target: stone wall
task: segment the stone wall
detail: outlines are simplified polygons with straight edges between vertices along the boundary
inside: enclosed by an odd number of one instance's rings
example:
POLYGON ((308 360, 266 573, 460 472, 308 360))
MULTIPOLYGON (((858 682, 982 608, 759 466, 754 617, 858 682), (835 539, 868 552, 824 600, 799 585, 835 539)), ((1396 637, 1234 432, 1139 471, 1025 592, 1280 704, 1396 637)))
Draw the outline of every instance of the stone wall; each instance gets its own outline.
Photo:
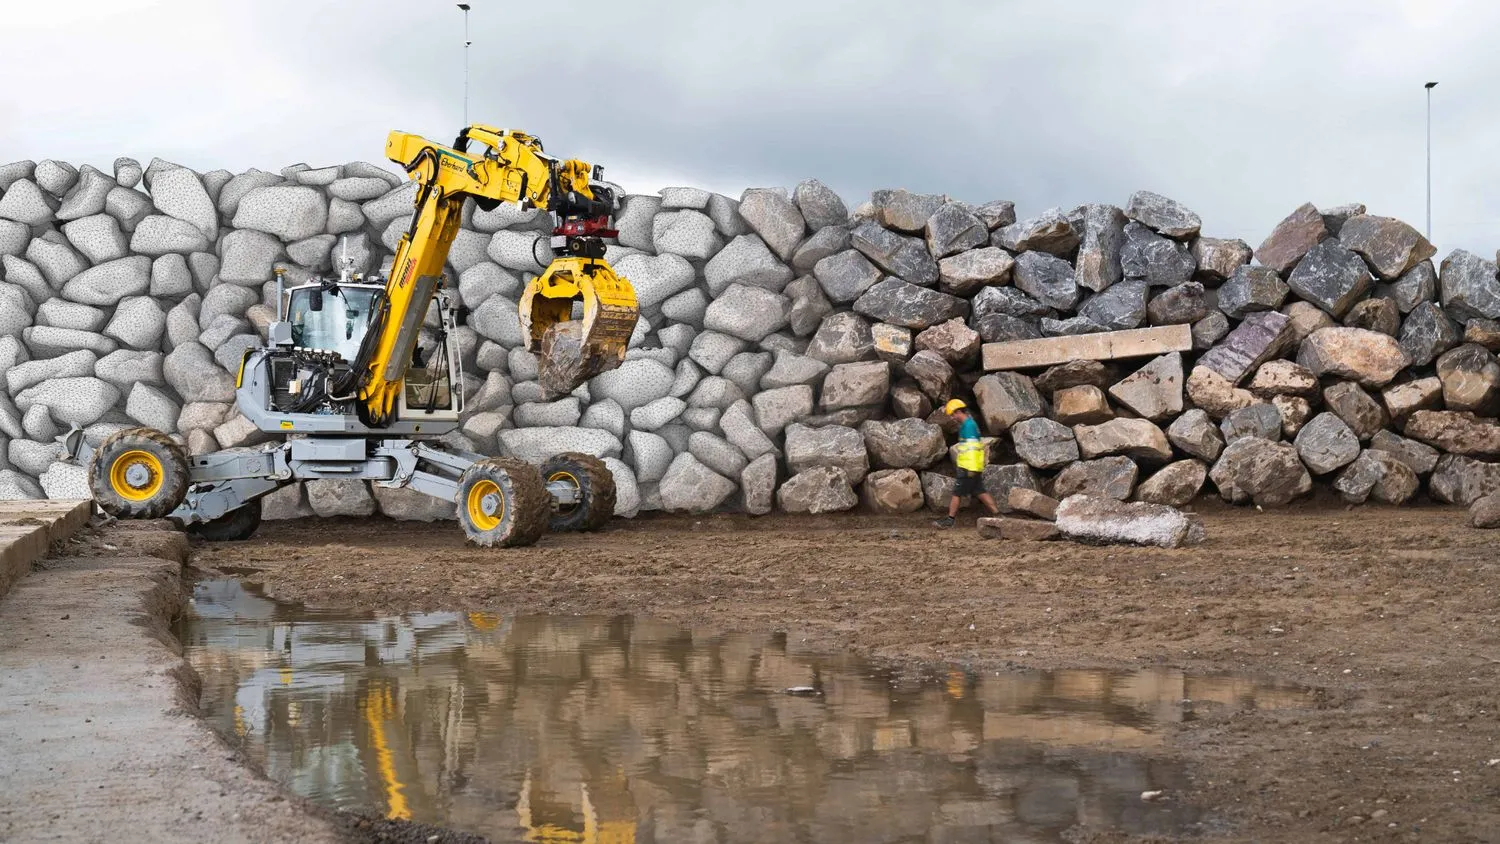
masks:
MULTIPOLYGON (((985 485, 1003 501, 1012 487, 1183 504, 1208 489, 1236 502, 1284 506, 1324 482, 1350 501, 1404 502, 1421 493, 1463 505, 1500 487, 1500 386, 1500 287, 1495 262, 1457 250, 1433 267, 1434 248, 1409 225, 1353 207, 1295 209, 1259 246, 1201 235, 1199 216, 1170 199, 1141 191, 1125 204, 1048 210, 1018 223, 1009 201, 973 206, 940 196, 881 190, 851 212, 836 193, 812 179, 791 189, 749 189, 737 200, 688 187, 623 198, 611 262, 636 288, 643 314, 626 363, 558 401, 543 401, 535 358, 521 347, 515 297, 538 266, 533 246, 549 230, 546 216, 509 207, 467 213, 447 271, 470 315, 460 331, 469 407, 455 445, 534 460, 570 448, 604 456, 619 482, 618 510, 826 512, 864 506, 893 512, 946 506, 952 424, 938 409, 950 396, 968 400, 995 441, 985 485), (980 343, 1190 323, 1195 350, 1123 362, 1074 362, 1039 371, 985 373, 979 366, 980 343)), ((176 435, 195 453, 264 441, 233 409, 233 368, 273 317, 271 269, 284 265, 293 284, 328 268, 344 241, 362 271, 386 265, 412 208, 409 183, 375 164, 200 173, 163 161, 116 160, 112 174, 51 160, 0 165, 0 498, 86 495, 82 469, 58 462, 54 438, 76 422, 93 444, 120 427, 145 424, 176 435)), ((447 518, 452 508, 413 493, 331 481, 284 489, 268 501, 267 516, 386 513, 405 518, 447 518)))

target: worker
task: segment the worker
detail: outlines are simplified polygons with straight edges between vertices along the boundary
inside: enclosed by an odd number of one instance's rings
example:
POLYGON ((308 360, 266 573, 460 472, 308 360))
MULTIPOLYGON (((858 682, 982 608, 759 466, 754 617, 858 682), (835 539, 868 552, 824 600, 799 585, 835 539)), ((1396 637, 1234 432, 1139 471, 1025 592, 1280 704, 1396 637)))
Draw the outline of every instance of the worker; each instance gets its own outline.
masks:
POLYGON ((999 514, 999 508, 993 498, 981 485, 986 456, 978 425, 968 410, 966 403, 959 399, 951 399, 944 407, 945 413, 959 421, 958 441, 955 451, 955 461, 957 469, 956 483, 950 500, 947 517, 934 521, 935 526, 942 528, 953 527, 962 499, 974 496, 993 514, 999 514))

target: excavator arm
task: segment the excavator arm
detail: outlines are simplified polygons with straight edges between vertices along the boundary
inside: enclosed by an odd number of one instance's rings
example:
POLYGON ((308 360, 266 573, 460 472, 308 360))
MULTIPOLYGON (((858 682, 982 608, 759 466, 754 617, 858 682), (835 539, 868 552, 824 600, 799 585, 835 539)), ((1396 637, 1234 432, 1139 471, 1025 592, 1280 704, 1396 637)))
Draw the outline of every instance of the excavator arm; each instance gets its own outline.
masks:
POLYGON ((553 257, 543 274, 528 285, 518 306, 527 349, 541 351, 541 367, 549 393, 567 393, 595 374, 619 366, 638 318, 638 304, 629 282, 616 275, 605 260, 603 238, 617 235, 611 227, 613 192, 599 181, 601 170, 579 160, 559 160, 546 155, 539 140, 525 133, 475 124, 461 131, 452 146, 443 146, 410 133, 394 131, 387 137, 386 156, 402 166, 418 184, 411 226, 399 239, 390 274, 342 393, 355 395, 365 423, 382 427, 393 417, 427 309, 441 280, 448 253, 459 228, 464 201, 472 197, 481 209, 491 210, 504 201, 546 210, 554 216, 553 257), (583 319, 573 321, 573 301, 583 302, 583 319))

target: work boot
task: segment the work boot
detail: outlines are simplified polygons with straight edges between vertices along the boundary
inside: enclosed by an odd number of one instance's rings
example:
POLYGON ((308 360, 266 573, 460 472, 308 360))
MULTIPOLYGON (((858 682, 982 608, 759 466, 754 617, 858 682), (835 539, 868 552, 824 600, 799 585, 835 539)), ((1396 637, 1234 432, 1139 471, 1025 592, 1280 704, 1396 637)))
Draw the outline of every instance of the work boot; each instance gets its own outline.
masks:
POLYGON ((939 528, 946 528, 953 527, 955 523, 955 519, 950 516, 946 516, 934 521, 933 525, 939 528))

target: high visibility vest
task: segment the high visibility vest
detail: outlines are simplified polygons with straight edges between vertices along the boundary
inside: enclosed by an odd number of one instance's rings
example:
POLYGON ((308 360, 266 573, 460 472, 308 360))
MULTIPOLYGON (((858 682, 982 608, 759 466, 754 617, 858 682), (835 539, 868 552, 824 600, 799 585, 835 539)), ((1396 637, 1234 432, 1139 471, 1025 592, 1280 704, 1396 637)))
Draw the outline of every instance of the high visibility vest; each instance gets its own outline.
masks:
POLYGON ((981 472, 985 467, 986 455, 983 443, 979 440, 960 440, 955 447, 955 461, 958 468, 968 471, 981 472))

